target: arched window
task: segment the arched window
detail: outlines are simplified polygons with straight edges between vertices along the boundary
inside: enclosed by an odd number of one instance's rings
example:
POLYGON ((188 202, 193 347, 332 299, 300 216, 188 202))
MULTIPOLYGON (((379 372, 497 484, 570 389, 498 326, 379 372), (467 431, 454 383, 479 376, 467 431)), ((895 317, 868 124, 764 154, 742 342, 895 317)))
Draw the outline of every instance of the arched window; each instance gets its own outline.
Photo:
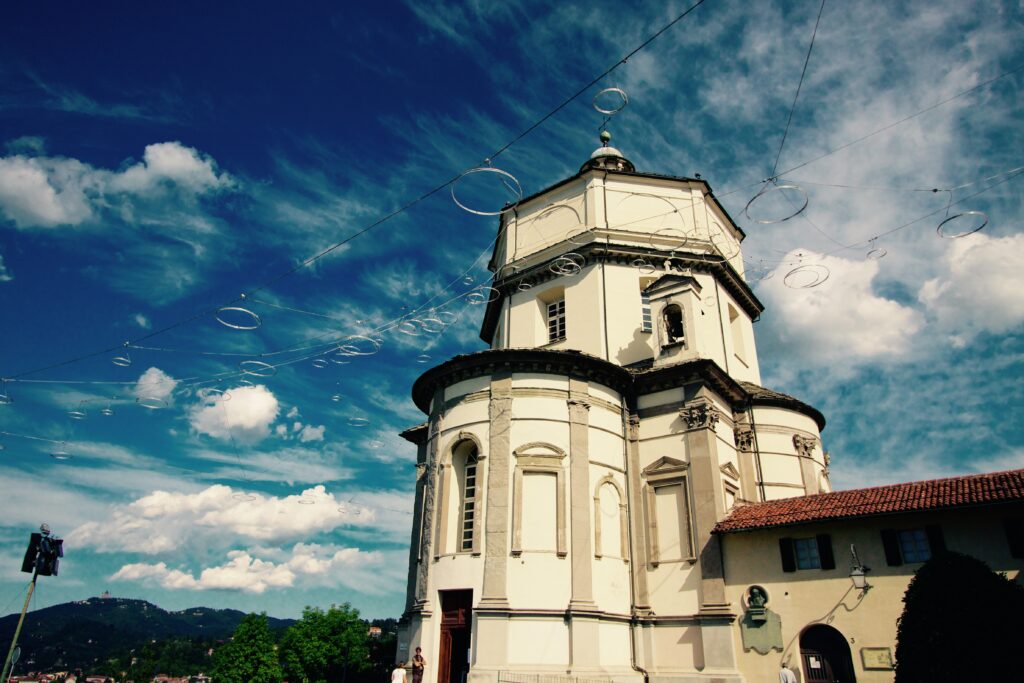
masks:
POLYGON ((477 441, 471 436, 462 437, 458 438, 451 447, 450 454, 442 460, 439 486, 435 548, 435 560, 444 554, 463 553, 478 553, 482 507, 482 483, 478 477, 482 459, 477 441))
POLYGON ((684 321, 682 308, 676 304, 670 304, 665 306, 662 312, 662 318, 665 335, 665 340, 664 345, 683 343, 685 340, 684 321))
POLYGON ((626 508, 623 501, 621 489, 610 474, 597 483, 594 495, 594 547, 595 557, 606 557, 617 558, 628 561, 628 548, 626 508))
POLYGON ((477 486, 477 475, 478 455, 474 446, 466 455, 460 479, 461 497, 460 524, 459 551, 464 552, 472 551, 474 543, 474 525, 476 516, 477 486))

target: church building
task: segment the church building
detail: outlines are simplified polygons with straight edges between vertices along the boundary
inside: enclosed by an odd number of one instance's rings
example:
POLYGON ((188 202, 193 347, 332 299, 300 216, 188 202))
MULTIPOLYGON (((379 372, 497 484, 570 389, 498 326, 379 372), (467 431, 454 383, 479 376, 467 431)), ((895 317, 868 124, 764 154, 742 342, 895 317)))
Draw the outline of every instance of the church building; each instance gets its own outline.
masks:
MULTIPOLYGON (((893 680, 882 649, 891 648, 895 630, 870 636, 872 594, 853 585, 843 549, 852 543, 868 552, 875 534, 911 532, 907 542, 921 553, 931 538, 922 519, 897 528, 872 520, 872 535, 848 521, 858 516, 831 494, 828 454, 821 447, 822 413, 796 398, 762 387, 753 328, 764 308, 746 281, 740 245, 745 236, 702 179, 639 172, 602 134, 603 142, 576 174, 507 208, 499 218, 498 237, 489 267, 494 274, 481 332, 490 349, 456 357, 427 371, 413 385, 413 399, 428 419, 402 435, 417 446, 417 481, 405 612, 400 626, 398 659, 408 661, 418 646, 426 660, 425 683, 542 683, 565 680, 690 682, 775 680, 784 661, 807 681, 847 680, 845 666, 861 680, 893 680), (826 624, 805 643, 808 623, 851 590, 863 605, 851 634, 826 624), (795 513, 784 505, 791 500, 828 501, 795 513), (874 649, 858 657, 857 636, 874 649)), ((1014 483, 1018 515, 1024 498, 1024 477, 1014 483)), ((928 504, 906 504, 906 514, 925 514, 928 504)), ((910 577, 894 570, 894 591, 910 577)), ((1020 568, 1008 549, 1003 562, 1020 568)), ((886 618, 897 608, 887 597, 886 618)))

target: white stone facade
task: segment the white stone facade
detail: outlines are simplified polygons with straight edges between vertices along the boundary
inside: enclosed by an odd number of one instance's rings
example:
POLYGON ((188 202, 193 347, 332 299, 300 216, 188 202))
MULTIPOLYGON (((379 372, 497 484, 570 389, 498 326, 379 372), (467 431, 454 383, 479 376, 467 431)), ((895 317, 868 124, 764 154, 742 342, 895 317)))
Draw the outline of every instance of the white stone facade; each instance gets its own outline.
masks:
POLYGON ((487 306, 482 335, 492 349, 455 358, 423 374, 412 391, 428 420, 403 435, 418 446, 418 478, 406 609, 399 636, 399 659, 408 660, 417 645, 424 650, 427 683, 512 680, 531 673, 623 681, 740 681, 732 628, 740 608, 726 591, 719 538, 710 532, 734 504, 828 491, 827 460, 819 440, 824 417, 796 399, 762 389, 752 326, 763 308, 743 279, 742 233, 715 200, 705 181, 634 173, 627 160, 606 155, 588 163, 576 176, 522 202, 502 216, 492 267, 498 297, 487 306))

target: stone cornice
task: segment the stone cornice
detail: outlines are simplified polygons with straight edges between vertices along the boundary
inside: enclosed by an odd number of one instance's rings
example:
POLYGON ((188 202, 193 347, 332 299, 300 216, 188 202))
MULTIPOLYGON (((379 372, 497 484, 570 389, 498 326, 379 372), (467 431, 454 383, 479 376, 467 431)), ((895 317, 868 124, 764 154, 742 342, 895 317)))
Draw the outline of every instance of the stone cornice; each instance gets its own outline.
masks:
MULTIPOLYGON (((517 290, 521 283, 527 283, 533 286, 561 277, 550 271, 550 264, 565 252, 571 251, 580 255, 584 261, 581 265, 585 267, 597 263, 610 263, 629 265, 638 257, 653 258, 658 261, 666 259, 667 254, 644 247, 595 241, 581 246, 565 243, 565 248, 558 250, 551 257, 524 270, 507 274, 498 273, 491 285, 499 294, 488 303, 481 328, 480 338, 489 343, 493 337, 504 300, 517 290)), ((676 254, 670 258, 675 266, 688 269, 692 272, 702 272, 711 274, 744 310, 753 319, 758 318, 764 307, 749 286, 726 259, 716 255, 676 254)))

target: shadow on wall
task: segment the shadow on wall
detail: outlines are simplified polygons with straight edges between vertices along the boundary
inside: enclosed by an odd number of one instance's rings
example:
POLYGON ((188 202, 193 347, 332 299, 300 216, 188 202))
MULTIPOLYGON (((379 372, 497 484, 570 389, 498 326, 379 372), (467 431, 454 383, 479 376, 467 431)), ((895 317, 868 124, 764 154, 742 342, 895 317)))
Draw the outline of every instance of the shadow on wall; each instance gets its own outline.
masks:
POLYGON ((618 350, 616 357, 616 362, 621 365, 626 365, 640 361, 649 360, 653 359, 653 354, 649 345, 649 340, 653 333, 649 332, 643 332, 639 329, 635 329, 630 343, 618 350))

